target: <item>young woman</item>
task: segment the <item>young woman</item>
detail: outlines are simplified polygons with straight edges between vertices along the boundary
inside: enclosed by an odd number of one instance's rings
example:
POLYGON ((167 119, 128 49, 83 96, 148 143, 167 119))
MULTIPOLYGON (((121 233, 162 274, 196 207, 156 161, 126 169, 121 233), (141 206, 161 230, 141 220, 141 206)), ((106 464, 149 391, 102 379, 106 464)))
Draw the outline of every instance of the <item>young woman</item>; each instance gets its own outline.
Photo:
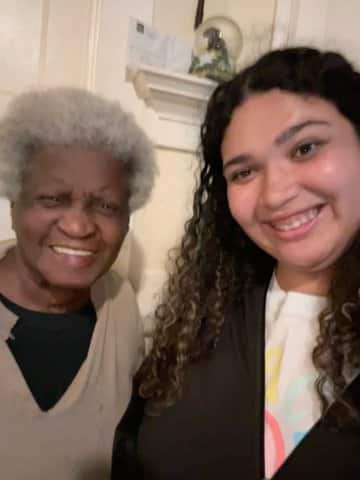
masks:
POLYGON ((219 86, 211 97, 202 129, 202 166, 198 188, 195 194, 193 216, 189 222, 163 300, 156 313, 157 323, 152 351, 141 369, 139 392, 119 427, 114 454, 114 471, 118 478, 140 478, 161 480, 194 479, 259 480, 263 478, 286 479, 358 479, 360 474, 359 450, 360 446, 360 301, 359 297, 360 279, 360 74, 339 54, 307 48, 292 48, 268 53, 228 82, 219 86), (144 401, 146 414, 141 419, 144 401))

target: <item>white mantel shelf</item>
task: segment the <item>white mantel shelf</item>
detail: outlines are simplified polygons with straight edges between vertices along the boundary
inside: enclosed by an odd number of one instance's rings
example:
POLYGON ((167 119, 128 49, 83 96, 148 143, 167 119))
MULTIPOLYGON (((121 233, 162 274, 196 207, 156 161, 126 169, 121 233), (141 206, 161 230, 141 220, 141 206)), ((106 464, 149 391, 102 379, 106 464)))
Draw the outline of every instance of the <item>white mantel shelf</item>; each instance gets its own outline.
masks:
POLYGON ((157 126, 152 129, 154 140, 157 146, 195 152, 199 144, 199 133, 207 102, 216 85, 213 81, 186 74, 181 74, 145 65, 127 66, 127 79, 133 83, 137 96, 145 101, 146 105, 156 112, 157 126))

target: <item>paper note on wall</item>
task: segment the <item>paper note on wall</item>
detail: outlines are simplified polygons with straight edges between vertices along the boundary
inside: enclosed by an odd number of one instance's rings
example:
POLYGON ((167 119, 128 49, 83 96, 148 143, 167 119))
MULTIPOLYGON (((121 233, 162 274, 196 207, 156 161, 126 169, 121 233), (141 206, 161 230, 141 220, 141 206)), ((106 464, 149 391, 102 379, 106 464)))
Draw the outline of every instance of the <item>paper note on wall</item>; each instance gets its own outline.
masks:
POLYGON ((181 73, 187 73, 191 62, 191 45, 173 36, 163 34, 159 32, 154 28, 134 18, 130 18, 129 24, 128 45, 128 64, 133 65, 140 64, 144 64, 181 73))

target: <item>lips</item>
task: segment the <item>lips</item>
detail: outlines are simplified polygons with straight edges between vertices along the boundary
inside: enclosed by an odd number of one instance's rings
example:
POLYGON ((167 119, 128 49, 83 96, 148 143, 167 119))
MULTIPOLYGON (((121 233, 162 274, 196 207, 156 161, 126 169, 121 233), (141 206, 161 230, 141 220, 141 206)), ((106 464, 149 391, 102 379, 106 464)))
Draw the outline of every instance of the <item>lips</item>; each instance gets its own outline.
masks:
POLYGON ((297 229, 312 222, 318 215, 322 207, 317 206, 295 214, 286 217, 286 218, 276 221, 270 222, 270 225, 276 230, 280 232, 289 232, 297 229))

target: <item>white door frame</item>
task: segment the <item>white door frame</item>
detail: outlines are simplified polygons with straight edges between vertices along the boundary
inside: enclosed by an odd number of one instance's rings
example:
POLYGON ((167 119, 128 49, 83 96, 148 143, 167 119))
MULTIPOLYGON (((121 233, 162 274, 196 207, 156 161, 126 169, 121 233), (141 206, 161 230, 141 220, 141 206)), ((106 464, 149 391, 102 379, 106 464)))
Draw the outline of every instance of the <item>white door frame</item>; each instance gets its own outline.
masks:
POLYGON ((277 0, 274 20, 274 24, 272 42, 272 48, 280 48, 288 44, 291 36, 291 32, 293 29, 293 24, 296 20, 300 0, 277 0))
POLYGON ((324 47, 327 28, 327 16, 329 0, 277 0, 274 21, 272 48, 280 48, 287 45, 299 45, 304 44, 319 47, 324 47))

